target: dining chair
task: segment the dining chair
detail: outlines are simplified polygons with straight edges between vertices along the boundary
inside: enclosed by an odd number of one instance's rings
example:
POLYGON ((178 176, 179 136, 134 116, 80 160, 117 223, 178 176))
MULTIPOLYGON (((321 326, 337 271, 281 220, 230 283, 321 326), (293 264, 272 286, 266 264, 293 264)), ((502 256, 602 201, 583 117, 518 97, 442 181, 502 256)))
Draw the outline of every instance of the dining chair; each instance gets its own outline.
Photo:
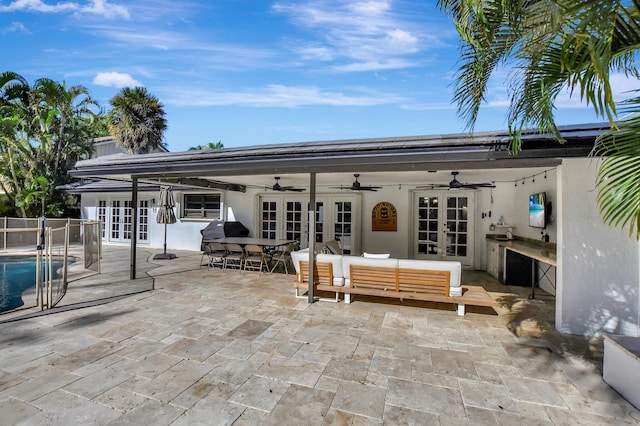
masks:
POLYGON ((272 253, 272 257, 275 261, 270 271, 272 274, 276 268, 280 265, 284 266, 285 273, 288 275, 288 265, 291 260, 291 253, 295 248, 297 243, 287 244, 283 249, 276 251, 272 253))
POLYGON ((212 242, 205 245, 205 252, 208 257, 208 269, 218 266, 221 268, 224 268, 224 264, 227 253, 225 246, 223 244, 216 242, 212 242))
POLYGON ((267 258, 261 246, 248 244, 245 247, 244 270, 256 270, 261 273, 265 268, 268 272, 267 258))
POLYGON ((241 271, 244 263, 245 255, 244 249, 238 244, 229 243, 224 245, 227 253, 224 258, 223 269, 225 270, 230 267, 238 268, 241 271))

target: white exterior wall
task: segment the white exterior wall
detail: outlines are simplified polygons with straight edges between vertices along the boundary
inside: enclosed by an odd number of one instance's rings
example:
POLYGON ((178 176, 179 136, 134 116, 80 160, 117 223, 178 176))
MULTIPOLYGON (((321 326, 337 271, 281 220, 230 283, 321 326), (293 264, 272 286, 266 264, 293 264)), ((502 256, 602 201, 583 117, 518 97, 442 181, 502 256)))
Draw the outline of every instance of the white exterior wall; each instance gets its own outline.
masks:
POLYGON ((582 335, 599 335, 604 332, 640 337, 640 245, 634 238, 630 238, 627 231, 609 227, 603 224, 596 203, 595 183, 598 164, 595 159, 567 159, 559 169, 558 191, 560 195, 558 206, 558 258, 559 268, 556 304, 556 327, 560 332, 582 335))
POLYGON ((365 251, 372 253, 390 253, 391 257, 400 258, 405 258, 409 257, 409 247, 413 239, 410 235, 412 215, 410 209, 412 204, 411 197, 407 188, 401 190, 396 187, 384 187, 375 192, 369 191, 362 191, 361 232, 362 234, 360 247, 365 251), (372 231, 372 209, 379 203, 384 201, 393 204, 397 212, 397 231, 372 231))

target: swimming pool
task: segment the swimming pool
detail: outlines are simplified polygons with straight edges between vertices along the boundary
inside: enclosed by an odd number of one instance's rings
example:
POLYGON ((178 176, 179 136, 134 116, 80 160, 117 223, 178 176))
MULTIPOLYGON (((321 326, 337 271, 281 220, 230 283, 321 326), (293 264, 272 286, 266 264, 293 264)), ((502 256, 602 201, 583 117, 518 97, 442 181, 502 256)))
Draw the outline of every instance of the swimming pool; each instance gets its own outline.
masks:
MULTIPOLYGON (((29 288, 35 288, 36 260, 35 256, 0 256, 0 312, 11 310, 24 305, 22 298, 22 293, 29 288)), ((57 277, 56 271, 61 267, 63 261, 57 261, 53 261, 54 278, 57 277)))

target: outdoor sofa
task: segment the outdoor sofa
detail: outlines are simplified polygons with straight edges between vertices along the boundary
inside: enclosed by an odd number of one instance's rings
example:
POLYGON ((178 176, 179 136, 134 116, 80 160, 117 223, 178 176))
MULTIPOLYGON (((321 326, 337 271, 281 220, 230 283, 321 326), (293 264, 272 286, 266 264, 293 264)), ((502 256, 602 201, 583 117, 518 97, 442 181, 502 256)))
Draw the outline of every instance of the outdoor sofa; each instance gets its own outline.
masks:
MULTIPOLYGON (((460 262, 386 258, 386 255, 374 255, 360 256, 318 253, 315 260, 315 288, 319 290, 335 292, 336 296, 340 293, 344 294, 345 303, 351 303, 351 294, 360 294, 365 295, 450 303, 457 304, 458 315, 464 315, 466 304, 485 306, 494 306, 495 302, 481 287, 463 288, 461 281, 462 268, 460 262)), ((290 253, 297 274, 296 295, 308 284, 308 248, 290 253)))

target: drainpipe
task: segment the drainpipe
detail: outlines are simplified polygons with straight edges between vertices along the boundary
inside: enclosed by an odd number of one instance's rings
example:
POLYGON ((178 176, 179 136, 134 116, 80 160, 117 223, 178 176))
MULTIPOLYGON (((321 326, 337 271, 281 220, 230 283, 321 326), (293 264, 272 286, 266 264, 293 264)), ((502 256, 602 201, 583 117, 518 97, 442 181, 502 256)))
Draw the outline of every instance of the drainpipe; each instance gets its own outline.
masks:
POLYGON ((132 229, 131 242, 130 265, 130 279, 133 280, 136 278, 136 263, 137 241, 137 221, 138 223, 137 214, 138 192, 138 177, 132 177, 132 192, 131 196, 132 212, 132 229))
POLYGON ((316 173, 312 172, 310 175, 310 200, 308 213, 309 217, 308 223, 309 229, 309 256, 308 263, 309 267, 308 294, 308 303, 314 303, 314 295, 313 286, 314 288, 315 252, 316 226, 316 173))

